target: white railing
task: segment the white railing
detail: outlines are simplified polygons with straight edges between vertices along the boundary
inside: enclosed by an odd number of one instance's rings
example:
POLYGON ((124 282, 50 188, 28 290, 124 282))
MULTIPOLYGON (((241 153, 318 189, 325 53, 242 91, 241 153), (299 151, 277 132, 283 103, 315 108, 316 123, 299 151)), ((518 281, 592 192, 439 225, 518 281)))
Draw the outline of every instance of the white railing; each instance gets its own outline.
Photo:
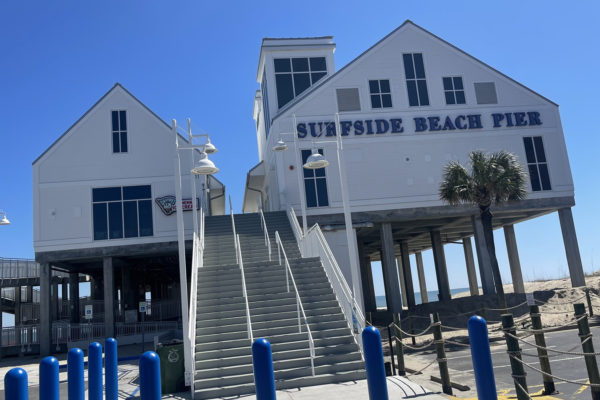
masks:
POLYGON ((306 236, 303 235, 293 208, 288 209, 288 217, 295 235, 298 241, 302 257, 319 257, 321 260, 330 283, 347 321, 348 325, 353 333, 356 341, 359 345, 362 352, 362 340, 361 333, 365 327, 365 319, 360 307, 356 301, 350 288, 340 269, 338 264, 318 224, 316 224, 309 229, 306 236))
MULTIPOLYGON (((203 267, 204 237, 204 231, 205 221, 203 209, 201 207, 199 217, 200 221, 199 226, 199 232, 198 236, 194 231, 193 238, 192 261, 190 283, 190 298, 187 339, 190 344, 190 348, 193 355, 195 351, 196 323, 197 301, 197 290, 198 270, 203 267)), ((195 365, 194 357, 189 357, 188 364, 185 369, 190 373, 189 379, 191 392, 193 397, 195 389, 194 387, 195 365)))
POLYGON ((268 249, 269 259, 269 261, 272 261, 272 251, 267 226, 262 208, 261 208, 259 212, 260 212, 261 223, 261 227, 264 233, 265 245, 268 249))
POLYGON ((297 313, 299 332, 302 333, 302 327, 301 316, 306 328, 308 336, 310 358, 311 356, 311 363, 312 375, 315 376, 315 370, 314 363, 315 353, 314 342, 308 322, 293 275, 287 256, 278 232, 276 230, 275 236, 278 253, 279 266, 282 266, 282 259, 281 255, 283 254, 283 260, 285 265, 287 293, 290 291, 289 281, 291 280, 292 285, 294 289, 296 297, 297 313))
POLYGON ((231 197, 229 195, 229 202, 231 219, 233 235, 234 245, 235 249, 236 261, 239 265, 238 250, 238 246, 237 235, 236 231, 234 215, 231 201, 231 197))
POLYGON ((1 333, 2 347, 16 346, 18 345, 30 347, 33 344, 39 344, 39 325, 23 325, 19 326, 5 327, 1 329, 1 333))
POLYGON ((253 342, 253 336, 251 320, 247 292, 245 277, 245 273, 244 269, 243 260, 239 238, 239 234, 236 237, 236 248, 239 253, 237 259, 238 257, 238 264, 241 272, 242 282, 242 290, 246 309, 247 329, 248 338, 252 344, 253 342))

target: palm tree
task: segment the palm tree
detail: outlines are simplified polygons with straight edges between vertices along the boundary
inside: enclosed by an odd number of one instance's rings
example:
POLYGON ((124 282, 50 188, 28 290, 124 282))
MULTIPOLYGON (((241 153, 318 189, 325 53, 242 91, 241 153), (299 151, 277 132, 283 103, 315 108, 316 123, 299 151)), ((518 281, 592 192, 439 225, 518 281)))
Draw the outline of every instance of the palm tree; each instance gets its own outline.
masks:
POLYGON ((492 214, 490 208, 493 203, 498 204, 510 201, 516 201, 524 199, 527 195, 526 186, 527 175, 514 154, 506 151, 499 151, 488 156, 484 152, 476 150, 470 153, 470 171, 458 162, 450 162, 444 169, 443 179, 440 185, 439 192, 441 200, 453 205, 462 204, 472 204, 479 207, 484 233, 486 248, 490 258, 495 287, 500 306, 504 308, 506 304, 501 277, 496 256, 492 224, 492 214))

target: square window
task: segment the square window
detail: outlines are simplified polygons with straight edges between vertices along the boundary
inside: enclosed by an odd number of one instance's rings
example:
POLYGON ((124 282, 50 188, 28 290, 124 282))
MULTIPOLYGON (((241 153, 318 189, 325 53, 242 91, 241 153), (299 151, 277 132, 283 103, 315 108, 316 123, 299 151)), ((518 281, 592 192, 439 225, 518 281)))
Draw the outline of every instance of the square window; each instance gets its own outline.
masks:
POLYGON ((496 104, 498 103, 496 91, 495 84, 494 82, 475 82, 474 85, 475 92, 477 104, 496 104))
POLYGON ((391 97, 389 80, 369 80, 369 85, 371 104, 372 108, 387 108, 392 107, 392 102, 391 97))
POLYGON ((447 105, 461 104, 465 104, 465 97, 462 80, 462 77, 443 77, 443 84, 445 97, 447 105))

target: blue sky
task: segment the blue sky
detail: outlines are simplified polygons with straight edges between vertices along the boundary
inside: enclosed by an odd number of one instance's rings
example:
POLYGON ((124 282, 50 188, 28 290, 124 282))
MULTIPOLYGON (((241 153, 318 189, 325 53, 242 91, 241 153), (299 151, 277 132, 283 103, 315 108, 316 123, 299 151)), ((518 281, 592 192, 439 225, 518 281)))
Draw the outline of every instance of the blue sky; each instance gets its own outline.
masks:
MULTIPOLYGON (((333 35, 338 47, 335 54, 337 70, 409 18, 416 23, 559 104, 576 188, 575 222, 585 271, 598 269, 597 225, 600 221, 594 205, 600 195, 596 150, 600 144, 597 127, 600 61, 596 42, 600 35, 598 2, 518 1, 488 2, 464 1, 390 1, 368 2, 348 1, 258 2, 134 1, 18 1, 0 3, 0 138, 0 209, 6 211, 13 224, 0 230, 0 257, 33 258, 31 162, 118 81, 166 121, 191 117, 195 126, 209 133, 220 150, 213 158, 221 169, 218 178, 225 183, 238 212, 241 208, 245 173, 257 160, 254 124, 251 115, 259 50, 262 37, 291 37, 333 35)), ((548 278, 568 274, 557 214, 553 214, 515 226, 525 279, 548 278)), ((461 245, 446 245, 452 287, 467 286, 461 245)), ((498 255, 504 279, 510 277, 502 233, 496 232, 498 255)), ((436 288, 431 254, 424 254, 429 288, 436 288)))

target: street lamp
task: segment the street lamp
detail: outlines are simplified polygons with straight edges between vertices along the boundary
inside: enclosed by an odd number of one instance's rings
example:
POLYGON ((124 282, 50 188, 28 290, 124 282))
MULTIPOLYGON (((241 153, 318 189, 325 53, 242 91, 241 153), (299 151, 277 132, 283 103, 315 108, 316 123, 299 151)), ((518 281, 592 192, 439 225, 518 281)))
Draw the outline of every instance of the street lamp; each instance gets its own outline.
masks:
POLYGON ((10 225, 10 221, 8 220, 6 216, 6 212, 2 211, 0 211, 0 215, 2 218, 0 220, 0 225, 10 225))

